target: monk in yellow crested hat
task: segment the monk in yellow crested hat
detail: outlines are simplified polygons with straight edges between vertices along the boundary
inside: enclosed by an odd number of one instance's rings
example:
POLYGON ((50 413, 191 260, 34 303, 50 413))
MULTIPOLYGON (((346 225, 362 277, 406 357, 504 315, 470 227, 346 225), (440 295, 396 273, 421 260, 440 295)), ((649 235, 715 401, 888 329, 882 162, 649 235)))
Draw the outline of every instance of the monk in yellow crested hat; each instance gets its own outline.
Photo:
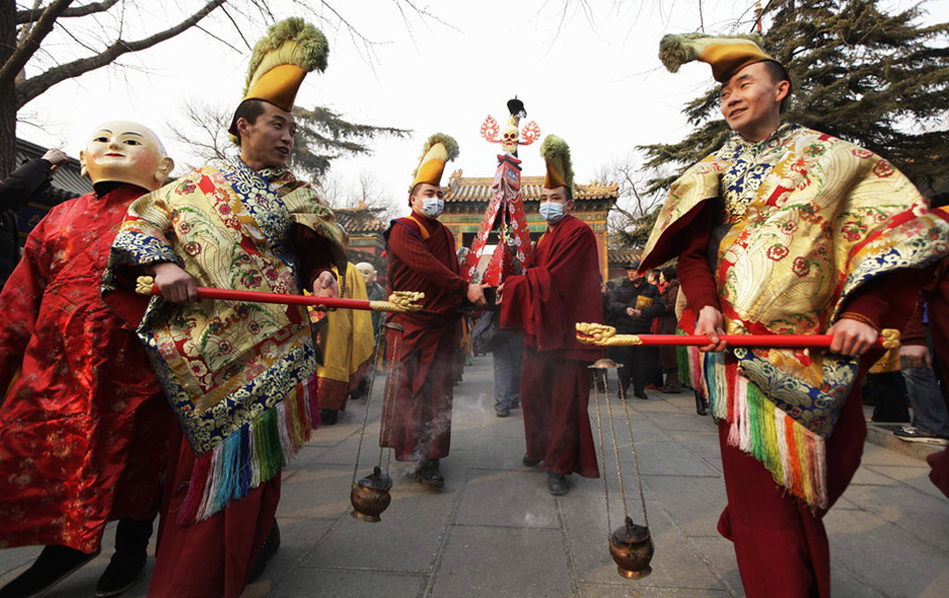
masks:
POLYGON ((669 71, 675 73, 685 63, 698 60, 711 65, 714 79, 723 84, 740 70, 754 63, 770 61, 784 68, 779 61, 765 52, 758 44, 759 36, 741 37, 715 37, 697 33, 683 35, 669 34, 663 37, 660 44, 660 60, 669 71))
POLYGON ((458 143, 450 136, 440 133, 436 133, 427 140, 423 148, 423 154, 419 164, 414 174, 413 188, 420 183, 427 183, 435 186, 439 186, 446 162, 456 159, 459 153, 458 143))
POLYGON ((432 489, 441 489, 445 482, 439 462, 450 454, 452 396, 461 338, 460 309, 465 300, 478 307, 486 307, 483 286, 472 283, 462 276, 453 232, 438 220, 445 204, 441 181, 446 163, 458 155, 458 144, 450 136, 439 133, 429 137, 424 146, 419 166, 415 171, 408 201, 411 211, 408 215, 391 221, 383 236, 387 246, 387 284, 389 292, 408 291, 420 293, 422 310, 416 314, 393 314, 387 321, 405 332, 389 329, 386 333, 389 364, 397 364, 405 376, 396 383, 390 375, 385 388, 386 406, 383 410, 379 446, 391 448, 397 461, 418 461, 415 476, 416 481, 432 489))
POLYGON ((574 190, 574 176, 569 147, 565 140, 555 135, 548 135, 542 144, 540 150, 542 156, 545 160, 547 169, 544 184, 545 188, 567 187, 572 194, 574 190))
POLYGON ((546 163, 546 173, 539 205, 539 212, 549 226, 555 226, 574 209, 574 176, 569 147, 565 140, 555 135, 548 135, 541 145, 540 152, 546 163))
POLYGON ((437 218, 444 209, 444 194, 441 188, 441 180, 446 163, 456 158, 460 152, 456 140, 447 134, 437 133, 429 137, 424 145, 421 160, 414 173, 414 179, 410 189, 409 204, 413 209, 433 218, 437 218))
MULTIPOLYGON (((237 112, 250 100, 261 100, 274 105, 288 112, 292 111, 296 95, 307 73, 317 70, 321 73, 326 69, 329 50, 327 40, 320 30, 298 17, 291 17, 271 26, 266 36, 255 45, 249 66, 242 102, 237 112)), ((237 113, 229 128, 229 133, 237 137, 237 113)))

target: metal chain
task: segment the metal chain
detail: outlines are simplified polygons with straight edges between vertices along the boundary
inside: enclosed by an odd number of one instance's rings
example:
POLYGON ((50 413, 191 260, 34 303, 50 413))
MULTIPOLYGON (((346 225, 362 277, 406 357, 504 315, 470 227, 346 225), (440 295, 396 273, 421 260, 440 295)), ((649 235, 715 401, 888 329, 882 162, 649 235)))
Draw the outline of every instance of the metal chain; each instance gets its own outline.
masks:
MULTIPOLYGON (((622 474, 620 457, 613 419, 612 405, 608 394, 606 398, 607 412, 609 417, 610 429, 616 462, 616 466, 624 515, 624 522, 628 517, 628 511, 623 478, 622 474)), ((621 381, 619 382, 619 392, 621 400, 625 407, 626 401, 625 390, 621 381)))
MULTIPOLYGON (((400 358, 400 353, 402 334, 405 330, 400 331, 395 328, 391 328, 399 333, 396 337, 392 352, 395 362, 389 364, 389 372, 387 372, 387 382, 383 399, 383 416, 390 409, 399 385, 401 381, 402 362, 400 358)), ((378 464, 381 469, 382 466, 383 454, 385 450, 381 437, 382 429, 386 423, 380 419, 380 447, 378 459, 378 464)), ((385 426, 386 433, 385 444, 391 439, 389 427, 385 426)), ((391 455, 391 449, 389 456, 386 460, 385 472, 388 474, 391 455)))
MULTIPOLYGON (((607 529, 611 530, 609 495, 606 471, 606 462, 603 438, 603 429, 601 423, 601 417, 600 394, 599 390, 600 386, 597 374, 603 370, 594 369, 595 380, 594 381, 594 395, 596 410, 596 417, 600 452, 603 474, 604 498, 606 507, 607 523, 607 529)), ((604 382, 604 393, 608 400, 609 395, 608 374, 606 374, 604 382)))
POLYGON ((370 364, 371 370, 366 398, 366 403, 357 450, 352 483, 355 484, 358 473, 360 457, 369 415, 370 411, 370 407, 374 385, 376 365, 383 335, 383 331, 380 331, 376 338, 370 364))
POLYGON ((640 470, 638 463, 638 457, 636 452, 635 445, 631 428, 631 422, 628 405, 624 398, 623 404, 625 415, 625 419, 634 461, 634 467, 636 474, 643 514, 644 526, 648 528, 648 519, 640 470))

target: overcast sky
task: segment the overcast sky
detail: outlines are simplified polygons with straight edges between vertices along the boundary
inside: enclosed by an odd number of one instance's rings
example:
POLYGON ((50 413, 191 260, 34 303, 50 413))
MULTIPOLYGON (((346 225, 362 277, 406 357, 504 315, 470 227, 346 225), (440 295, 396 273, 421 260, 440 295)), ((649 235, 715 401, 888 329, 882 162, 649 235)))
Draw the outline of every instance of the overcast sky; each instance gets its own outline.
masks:
MULTIPOLYGON (((699 63, 684 66, 677 75, 666 72, 656 56, 662 35, 700 30, 699 0, 589 0, 593 14, 571 9, 562 21, 561 0, 528 0, 432 1, 427 7, 442 22, 410 16, 411 30, 407 29, 393 0, 339 0, 334 3, 366 38, 380 42, 371 60, 344 30, 323 26, 332 47, 326 73, 308 75, 296 100, 299 106, 327 105, 351 121, 414 130, 408 138, 375 142, 372 156, 337 161, 330 175, 350 187, 363 172, 380 179, 392 201, 401 204, 425 139, 433 132, 444 132, 457 138, 462 154, 447 170, 463 169, 466 176, 493 176, 498 148, 479 137, 480 125, 489 113, 502 123, 507 116, 505 101, 515 94, 525 102, 529 120, 536 120, 543 134, 556 133, 571 145, 577 182, 588 182, 602 166, 628 155, 637 145, 677 141, 690 131, 680 112, 682 106, 711 85, 709 66, 699 63)), ((178 113, 188 100, 236 108, 246 73, 249 51, 238 52, 194 29, 153 49, 122 60, 127 68, 109 67, 60 84, 26 106, 20 115, 33 124, 20 123, 17 135, 44 146, 59 146, 76 157, 91 130, 101 122, 117 119, 135 120, 154 128, 180 166, 198 161, 187 146, 172 142, 167 123, 183 123, 178 113)), ((705 0, 701 3, 707 33, 732 33, 737 20, 745 21, 738 31, 748 31, 754 0, 705 0)), ((525 176, 544 172, 537 143, 521 150, 525 176)), ((923 24, 949 21, 949 1, 928 1, 923 24)), ((233 30, 219 14, 206 25, 239 45, 233 30)), ((270 5, 277 19, 293 15, 291 0, 276 0, 270 5)), ((906 0, 891 0, 887 5, 902 9, 916 3, 906 0)), ((252 43, 265 32, 262 28, 243 33, 252 43)), ((168 4, 153 3, 159 12, 168 4)))

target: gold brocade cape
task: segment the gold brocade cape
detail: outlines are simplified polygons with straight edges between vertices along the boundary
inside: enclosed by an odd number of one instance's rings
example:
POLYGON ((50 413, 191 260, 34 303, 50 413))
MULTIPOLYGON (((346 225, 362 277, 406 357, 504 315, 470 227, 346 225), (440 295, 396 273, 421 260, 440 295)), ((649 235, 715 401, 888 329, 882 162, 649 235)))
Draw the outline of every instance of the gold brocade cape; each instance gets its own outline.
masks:
MULTIPOLYGON (((709 259, 724 315, 726 334, 825 334, 848 297, 874 276, 899 269, 925 267, 949 253, 946 223, 927 213, 926 202, 909 180, 886 160, 869 151, 831 136, 788 122, 761 143, 751 143, 734 134, 720 149, 689 169, 673 184, 643 253, 643 263, 659 264, 678 254, 670 241, 684 225, 684 217, 708 199, 719 203, 719 215, 709 248, 709 259)), ((799 350, 732 348, 727 355, 706 354, 701 384, 707 388, 715 415, 731 424, 729 442, 758 458, 784 486, 816 508, 826 504, 823 442, 831 433, 840 409, 856 380, 857 360, 799 350)))
MULTIPOLYGON (((309 319, 304 306, 207 300, 191 304, 172 304, 153 296, 137 330, 148 349, 156 373, 198 459, 181 521, 202 520, 272 477, 290 460, 310 435, 306 381, 317 371, 309 319)), ((294 223, 304 225, 330 241, 336 263, 345 255, 333 212, 320 201, 311 187, 284 168, 255 171, 239 161, 217 160, 134 202, 114 242, 103 283, 103 293, 116 291, 124 267, 171 261, 183 267, 201 286, 241 290, 300 294, 296 255, 291 236, 294 223)))

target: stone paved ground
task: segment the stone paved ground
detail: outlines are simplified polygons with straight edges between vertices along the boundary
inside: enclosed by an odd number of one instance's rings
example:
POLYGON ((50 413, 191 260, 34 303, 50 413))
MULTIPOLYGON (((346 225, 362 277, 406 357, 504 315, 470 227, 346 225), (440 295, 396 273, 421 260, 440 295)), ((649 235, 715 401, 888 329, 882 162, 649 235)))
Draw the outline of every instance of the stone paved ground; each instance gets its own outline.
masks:
MULTIPOLYGON (((516 597, 743 596, 731 544, 716 534, 715 525, 725 499, 715 427, 709 418, 696 416, 691 394, 663 395, 649 390, 649 401, 629 401, 645 490, 649 523, 656 545, 652 575, 636 582, 619 577, 607 551, 607 526, 602 481, 573 477, 570 494, 556 499, 546 492, 544 473, 521 465, 524 448, 520 410, 504 420, 494 417, 490 357, 478 357, 456 390, 451 456, 442 463, 447 485, 441 493, 428 492, 414 482, 409 466, 393 463, 393 502, 377 524, 362 523, 350 517, 349 493, 364 403, 353 403, 338 425, 321 428, 285 473, 279 519, 284 543, 261 580, 246 588, 245 597, 516 597)), ((861 468, 848 491, 826 518, 833 559, 833 588, 836 596, 945 596, 949 585, 949 501, 930 484, 920 453, 909 455, 868 443, 861 468)), ((113 531, 109 529, 102 556, 46 595, 53 597, 92 596, 95 582, 107 564, 113 531)), ((0 550, 0 583, 6 583, 33 560, 38 548, 0 550)), ((370 414, 361 474, 365 474, 378 457, 375 445, 382 385, 379 377, 370 414)), ((620 447, 630 513, 638 521, 640 509, 628 440, 620 447)), ((613 460, 608 462, 613 527, 622 522, 613 460)), ((617 435, 625 428, 620 401, 612 399, 617 435)), ((126 595, 146 596, 147 575, 126 595)))

